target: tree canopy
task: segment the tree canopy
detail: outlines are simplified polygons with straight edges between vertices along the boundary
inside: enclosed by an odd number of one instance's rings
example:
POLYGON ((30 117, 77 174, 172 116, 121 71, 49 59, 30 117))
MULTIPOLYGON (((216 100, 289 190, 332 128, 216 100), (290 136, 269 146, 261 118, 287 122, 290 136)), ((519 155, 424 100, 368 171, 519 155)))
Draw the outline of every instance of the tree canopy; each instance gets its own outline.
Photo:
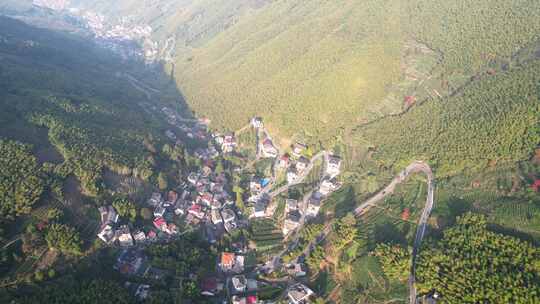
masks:
POLYGON ((44 190, 45 183, 43 179, 35 157, 31 153, 31 147, 17 142, 0 139, 0 219, 13 218, 20 215, 29 213, 32 207, 38 200, 44 190))
POLYGON ((446 230, 442 239, 436 242, 432 248, 426 248, 421 251, 418 259, 417 276, 420 291, 424 292, 434 290, 442 296, 442 303, 540 303, 540 250, 529 243, 510 236, 499 234, 488 230, 485 217, 477 214, 467 213, 457 219, 456 225, 446 230))

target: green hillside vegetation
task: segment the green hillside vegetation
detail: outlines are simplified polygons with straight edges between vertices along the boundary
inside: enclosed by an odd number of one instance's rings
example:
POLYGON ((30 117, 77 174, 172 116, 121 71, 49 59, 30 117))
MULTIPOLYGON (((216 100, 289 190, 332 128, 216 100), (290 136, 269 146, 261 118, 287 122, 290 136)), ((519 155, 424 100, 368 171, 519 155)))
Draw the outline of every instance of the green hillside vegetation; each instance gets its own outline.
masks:
MULTIPOLYGON (((179 51, 175 65, 176 79, 188 102, 199 115, 210 116, 215 126, 236 129, 242 125, 253 115, 262 115, 271 130, 286 139, 302 131, 326 141, 344 128, 401 111, 405 95, 394 93, 394 86, 410 76, 425 86, 431 87, 444 95, 466 83, 471 76, 482 70, 508 64, 516 51, 540 39, 539 3, 532 1, 476 1, 462 0, 449 3, 444 1, 395 1, 372 0, 368 1, 280 1, 269 4, 249 14, 242 15, 237 23, 192 49, 179 51), (405 58, 412 41, 440 54, 440 64, 434 69, 425 69, 405 58), (229 115, 220 115, 225 110, 229 115)), ((434 56, 420 53, 417 62, 428 64, 434 56)), ((425 94, 409 91, 414 97, 423 98, 425 94)))
POLYGON ((4 140, 0 139, 0 173, 0 223, 7 219, 12 219, 17 216, 29 213, 32 207, 39 199, 44 190, 45 183, 40 169, 37 164, 35 157, 31 154, 29 146, 17 142, 4 140))
POLYGON ((214 126, 235 129, 246 123, 250 117, 258 114, 262 115, 270 129, 283 137, 290 136, 301 130, 328 140, 336 131, 359 118, 379 117, 381 113, 395 112, 401 108, 401 104, 384 104, 379 102, 385 95, 385 86, 399 79, 401 35, 399 2, 378 0, 357 2, 349 1, 279 1, 268 5, 255 14, 247 16, 234 25, 191 53, 181 54, 175 64, 175 73, 177 82, 188 102, 198 114, 211 116, 214 126))
POLYGON ((540 104, 538 88, 540 61, 535 61, 525 66, 492 76, 486 76, 466 87, 457 95, 444 100, 437 99, 429 101, 402 115, 387 118, 357 129, 357 135, 362 136, 374 147, 376 159, 388 165, 396 164, 404 165, 414 159, 427 160, 436 165, 438 175, 455 174, 467 168, 478 169, 486 167, 488 163, 511 162, 527 159, 540 141, 540 104))
MULTIPOLYGON (((18 139, 19 134, 32 133, 32 130, 44 127, 48 130, 48 139, 63 156, 65 163, 58 168, 65 176, 70 173, 75 173, 80 180, 86 194, 95 195, 101 191, 101 174, 104 166, 120 174, 133 174, 146 180, 153 174, 151 162, 147 160, 151 154, 147 146, 143 145, 144 138, 159 140, 160 122, 143 115, 143 109, 133 101, 144 100, 145 96, 132 88, 129 83, 117 76, 115 72, 122 69, 118 59, 88 42, 84 42, 74 37, 37 29, 7 18, 0 18, 0 55, 2 59, 0 70, 0 105, 3 110, 0 116, 0 136, 13 139, 18 139)), ((31 142, 42 143, 43 139, 30 136, 24 139, 31 142)))
POLYGON ((538 16, 540 12, 540 2, 532 0, 506 1, 502 0, 478 1, 469 0, 447 1, 415 0, 405 2, 410 30, 410 34, 420 41, 443 54, 442 63, 449 74, 459 73, 471 74, 484 67, 488 63, 492 63, 498 60, 509 61, 517 50, 540 39, 540 20, 538 16))
POLYGON ((27 304, 40 302, 53 304, 68 303, 81 303, 89 304, 98 303, 111 304, 116 303, 121 304, 136 303, 135 299, 129 294, 127 290, 117 283, 113 281, 96 280, 79 282, 75 280, 64 282, 59 286, 49 286, 41 288, 35 295, 23 298, 16 303, 27 304))
POLYGON ((540 299, 540 282, 539 273, 540 251, 529 243, 525 242, 513 237, 506 236, 492 232, 486 229, 486 222, 485 217, 468 213, 457 219, 457 225, 446 230, 442 239, 436 242, 434 247, 427 248, 420 253, 417 270, 420 292, 425 292, 435 289, 442 297, 442 303, 537 303, 540 299))

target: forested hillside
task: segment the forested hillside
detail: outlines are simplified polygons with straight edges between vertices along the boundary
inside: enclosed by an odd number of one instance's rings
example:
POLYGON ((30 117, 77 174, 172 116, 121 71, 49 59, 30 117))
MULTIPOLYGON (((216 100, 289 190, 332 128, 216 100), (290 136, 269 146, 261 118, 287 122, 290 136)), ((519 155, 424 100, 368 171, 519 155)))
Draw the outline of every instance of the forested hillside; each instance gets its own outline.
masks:
MULTIPOLYGON (((451 92, 467 82, 470 77, 482 70, 507 64, 518 50, 536 41, 540 36, 540 6, 537 1, 415 1, 397 1, 369 0, 365 1, 280 1, 269 4, 252 15, 245 16, 237 23, 191 52, 179 52, 175 68, 178 83, 190 104, 199 114, 210 116, 217 127, 238 128, 252 115, 262 115, 273 130, 284 138, 304 131, 326 141, 343 127, 364 123, 387 114, 396 113, 404 109, 404 99, 414 100, 418 92, 403 92, 392 99, 384 98, 393 93, 392 86, 406 77, 430 80, 423 83, 434 96, 451 92), (424 45, 441 55, 440 64, 433 70, 424 72, 409 64, 405 58, 406 46, 411 40, 424 45), (220 115, 225 110, 229 115, 220 115)), ((420 67, 427 58, 419 57, 420 67)))
POLYGON ((386 118, 358 129, 355 134, 366 139, 376 152, 374 156, 388 166, 396 163, 403 166, 415 159, 427 160, 436 165, 439 175, 457 174, 465 169, 480 169, 498 162, 515 162, 528 159, 540 141, 540 98, 538 88, 540 80, 540 61, 536 60, 523 67, 514 68, 507 72, 485 77, 467 86, 456 95, 446 99, 432 99, 402 115, 386 118))
POLYGON ((210 116, 217 127, 239 128, 253 115, 262 115, 273 131, 285 138, 301 130, 327 140, 339 129, 360 119, 368 119, 399 110, 401 105, 380 103, 385 95, 385 87, 398 80, 400 75, 400 51, 403 40, 400 23, 400 4, 394 1, 282 1, 274 2, 252 16, 248 16, 204 45, 186 54, 179 54, 175 69, 177 82, 194 110, 198 113, 210 116), (220 115, 224 110, 228 115, 220 115))
POLYGON ((30 147, 19 143, 0 139, 0 169, 0 201, 0 224, 3 218, 8 219, 13 219, 18 216, 29 213, 32 207, 40 197, 44 189, 44 183, 42 173, 37 164, 35 157, 31 154, 30 147))
POLYGON ((135 89, 116 72, 122 69, 120 60, 87 42, 60 34, 33 28, 8 18, 0 18, 0 88, 1 93, 0 136, 33 144, 49 144, 35 134, 45 126, 51 144, 62 154, 65 162, 57 168, 64 175, 75 173, 81 181, 86 194, 95 195, 100 191, 101 170, 106 167, 120 173, 132 173, 145 179, 152 175, 152 165, 145 160, 151 154, 143 144, 144 138, 149 136, 159 138, 159 122, 141 114, 144 113, 136 101, 145 100, 145 95, 135 89))

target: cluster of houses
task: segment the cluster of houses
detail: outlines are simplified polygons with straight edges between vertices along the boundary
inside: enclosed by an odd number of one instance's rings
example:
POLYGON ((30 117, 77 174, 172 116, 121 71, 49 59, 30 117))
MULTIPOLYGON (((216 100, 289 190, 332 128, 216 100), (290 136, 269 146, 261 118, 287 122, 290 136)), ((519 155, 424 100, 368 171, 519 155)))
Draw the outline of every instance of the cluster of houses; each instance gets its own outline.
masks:
MULTIPOLYGON (((191 126, 185 123, 186 119, 184 119, 180 116, 173 110, 167 107, 163 107, 160 111, 164 114, 166 122, 173 126, 177 126, 180 130, 184 132, 188 138, 193 139, 204 140, 208 139, 208 126, 210 122, 207 118, 202 118, 196 121, 196 123, 191 126)), ((174 141, 177 140, 176 135, 172 130, 167 130, 165 135, 170 139, 174 141)))
MULTIPOLYGON (((132 246, 136 243, 143 243, 147 241, 146 234, 141 230, 136 230, 132 232, 130 226, 126 224, 119 224, 119 216, 114 207, 109 205, 100 207, 98 209, 100 213, 101 225, 97 235, 102 241, 109 245, 115 245, 117 244, 122 247, 128 247, 132 246)), ((150 239, 154 240, 155 238, 150 239)))
MULTIPOLYGON (((130 225, 123 224, 113 206, 99 207, 102 223, 98 236, 104 242, 109 245, 118 245, 124 248, 114 267, 123 274, 145 278, 160 279, 166 275, 167 271, 149 266, 143 250, 137 245, 162 240, 166 241, 181 235, 176 223, 180 216, 188 227, 201 227, 208 241, 213 244, 226 232, 230 233, 246 224, 227 190, 231 187, 226 174, 215 169, 215 159, 222 153, 231 153, 238 146, 233 134, 208 134, 207 121, 200 121, 189 127, 170 109, 165 106, 162 110, 168 123, 176 126, 186 133, 187 137, 206 140, 212 138, 206 148, 199 148, 194 151, 194 155, 201 160, 201 167, 196 171, 188 174, 187 181, 174 190, 163 193, 153 192, 147 203, 153 212, 152 226, 134 230, 130 225)), ((216 276, 204 278, 201 284, 202 296, 215 296, 226 292, 231 302, 237 304, 260 303, 256 292, 269 284, 256 280, 256 274, 250 266, 246 266, 247 255, 245 248, 230 252, 222 252, 217 263, 218 272, 216 276)), ((318 187, 307 200, 286 199, 285 216, 282 231, 285 236, 298 228, 305 217, 317 216, 323 199, 342 185, 335 178, 340 173, 341 160, 334 156, 328 156, 323 177, 318 187)), ((303 156, 306 145, 299 143, 293 145, 291 153, 280 156, 278 149, 267 135, 261 146, 262 157, 276 158, 276 164, 286 172, 286 178, 289 185, 294 185, 309 168, 310 160, 303 156)), ((269 217, 268 207, 271 201, 268 191, 272 183, 270 178, 253 177, 249 184, 251 208, 251 217, 269 217)), ((300 282, 287 287, 287 296, 290 303, 307 303, 314 292, 300 282)), ((129 282, 125 284, 141 301, 149 296, 150 285, 129 282)), ((285 271, 295 278, 305 276, 307 271, 304 264, 288 264, 285 271)), ((262 119, 256 117, 251 120, 252 126, 259 130, 263 128, 262 119)), ((170 129, 164 133, 170 140, 178 142, 177 135, 170 129)))
POLYGON ((234 209, 235 203, 231 196, 225 189, 228 182, 226 175, 223 173, 214 173, 209 165, 205 165, 197 172, 190 173, 188 177, 188 182, 191 189, 190 201, 187 202, 188 207, 186 211, 187 215, 186 221, 187 223, 204 221, 215 225, 214 229, 219 229, 222 225, 226 231, 230 232, 238 227, 237 215, 234 209))

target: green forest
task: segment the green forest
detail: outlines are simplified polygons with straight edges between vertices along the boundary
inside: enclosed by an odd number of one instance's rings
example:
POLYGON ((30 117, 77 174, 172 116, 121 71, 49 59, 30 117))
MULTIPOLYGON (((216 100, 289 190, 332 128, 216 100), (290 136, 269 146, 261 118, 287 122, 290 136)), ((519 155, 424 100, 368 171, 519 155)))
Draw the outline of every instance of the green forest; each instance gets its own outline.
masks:
POLYGON ((20 215, 28 214, 31 210, 33 205, 38 201, 44 190, 45 186, 44 178, 35 158, 32 154, 29 146, 17 142, 4 140, 0 139, 0 169, 0 202, 0 223, 5 220, 12 219, 20 215))
POLYGON ((466 169, 481 169, 498 162, 515 162, 528 159, 540 141, 540 97, 538 89, 540 61, 535 61, 523 67, 517 67, 505 73, 484 77, 468 85, 455 95, 446 99, 434 99, 414 108, 402 115, 387 118, 359 128, 354 132, 366 140, 367 144, 375 150, 375 158, 388 166, 397 162, 398 167, 403 166, 416 159, 426 160, 436 166, 438 176, 454 175, 466 169))
POLYGON ((417 272, 420 292, 435 290, 441 294, 442 303, 537 303, 540 299, 540 249, 525 241, 493 232, 488 229, 485 217, 469 213, 457 218, 456 225, 444 231, 444 237, 420 253, 417 272))
MULTIPOLYGON (((270 290, 283 290, 293 279, 304 283, 316 292, 316 303, 379 303, 406 302, 413 252, 417 251, 416 286, 420 299, 440 295, 439 303, 540 303, 540 1, 528 0, 393 0, 268 0, 202 1, 72 0, 70 5, 104 14, 105 20, 127 25, 149 25, 162 61, 149 64, 116 55, 83 35, 34 27, 17 20, 0 16, 0 270, 0 303, 202 303, 209 299, 200 294, 204 279, 219 277, 227 289, 230 284, 217 268, 218 257, 225 251, 245 255, 247 269, 257 262, 262 265, 284 249, 280 262, 286 266, 266 274, 261 266, 253 277, 266 279, 270 290), (258 198, 248 190, 251 179, 273 175, 274 159, 255 157, 257 129, 248 125, 253 116, 259 117, 282 155, 295 142, 307 143, 306 156, 326 150, 343 158, 338 178, 342 188, 324 199, 317 217, 302 220, 297 235, 284 236, 281 228, 286 196, 279 196, 273 218, 248 219, 250 202, 258 198), (237 232, 224 231, 207 218, 198 221, 172 205, 160 217, 177 226, 178 239, 158 232, 163 241, 140 248, 143 275, 127 277, 114 269, 122 249, 106 245, 95 237, 102 224, 97 207, 111 205, 134 236, 140 230, 148 234, 157 215, 147 201, 153 191, 176 190, 188 206, 197 201, 199 195, 220 187, 234 196, 220 198, 236 210, 237 232), (193 156, 194 142, 169 125, 160 109, 165 105, 186 116, 210 118, 209 133, 236 134, 237 151, 206 161, 193 156), (428 186, 424 174, 412 174, 389 193, 383 192, 399 171, 415 160, 426 162, 434 170, 435 201, 422 245, 413 251, 418 220, 424 207, 428 186), (204 166, 225 182, 197 178, 195 190, 186 181, 188 173, 204 166), (138 302, 125 284, 128 279, 134 284, 151 283, 151 298, 138 302), (384 197, 362 215, 352 214, 353 209, 381 190, 384 197), (300 279, 289 273, 297 261, 306 265, 307 275, 300 279), (133 85, 133 79, 150 87, 151 94, 133 85), (164 134, 169 128, 175 132, 170 141, 164 134)), ((62 15, 61 11, 35 8, 30 0, 10 1, 0 5, 0 14, 20 5, 30 19, 62 15)), ((287 194, 300 200, 318 183, 321 166, 317 163, 305 182, 287 194)), ((276 188, 284 184, 285 168, 278 170, 276 188)), ((66 18, 56 24, 78 23, 82 20, 66 18)))
MULTIPOLYGON (((147 181, 154 173, 149 148, 143 142, 160 141, 163 122, 144 114, 143 108, 133 100, 143 100, 144 96, 123 79, 114 75, 120 68, 119 59, 91 44, 75 37, 33 28, 8 18, 0 18, 0 36, 5 37, 0 44, 0 53, 4 59, 0 71, 0 106, 4 109, 0 115, 0 136, 33 144, 38 148, 51 144, 63 157, 64 163, 56 168, 56 172, 61 175, 75 174, 81 182, 86 195, 97 196, 102 188, 102 169, 107 168, 121 174, 132 174, 147 181), (47 129, 47 141, 37 130, 47 129), (33 41, 33 45, 26 42, 33 41)), ((55 159, 44 159, 51 162, 55 159)))
POLYGON ((295 135, 304 132, 323 142, 331 141, 336 134, 347 133, 347 129, 403 110, 406 94, 423 95, 418 92, 395 91, 394 86, 408 78, 416 79, 417 85, 424 87, 434 96, 456 90, 478 73, 487 69, 510 65, 516 51, 536 42, 540 37, 539 5, 537 1, 422 1, 394 1, 371 0, 367 1, 282 1, 270 3, 242 17, 231 26, 211 35, 193 48, 178 52, 175 68, 176 80, 187 100, 197 114, 210 117, 217 128, 237 129, 254 116, 262 116, 270 129, 285 141, 295 135), (407 60, 407 45, 422 45, 425 52, 415 55, 414 65, 407 60), (441 56, 435 69, 421 70, 430 60, 425 49, 441 56), (220 115, 225 110, 229 115, 220 115))

